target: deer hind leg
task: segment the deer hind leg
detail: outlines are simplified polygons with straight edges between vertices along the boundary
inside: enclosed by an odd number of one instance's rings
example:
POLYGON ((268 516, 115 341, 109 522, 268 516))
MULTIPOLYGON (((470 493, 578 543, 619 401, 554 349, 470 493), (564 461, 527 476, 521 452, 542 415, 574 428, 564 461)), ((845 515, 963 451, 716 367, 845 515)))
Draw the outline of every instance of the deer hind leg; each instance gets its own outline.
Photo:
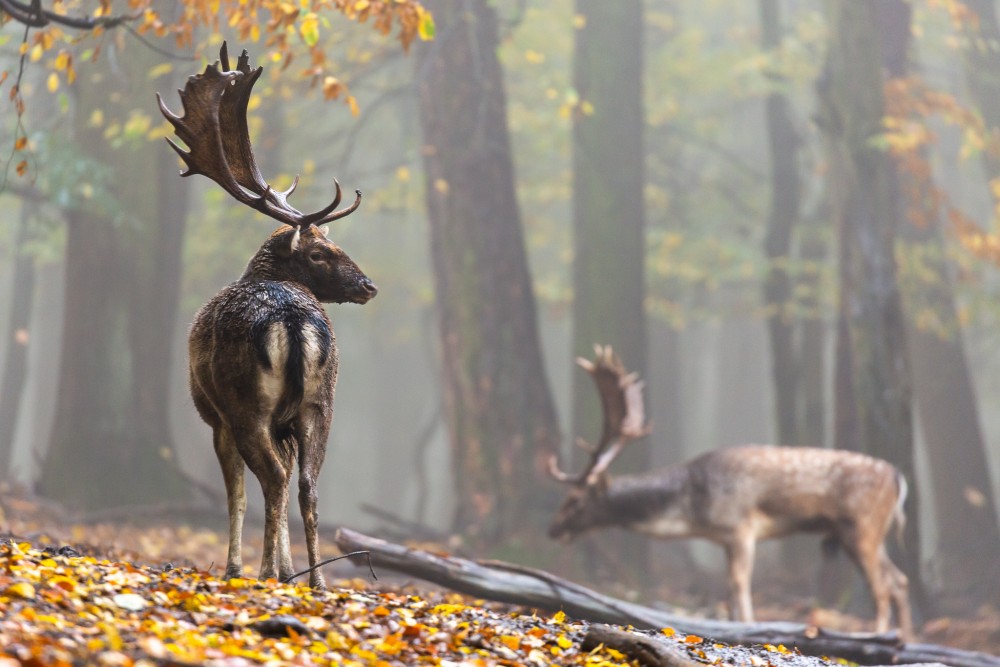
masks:
POLYGON ((247 503, 244 481, 245 464, 236 447, 232 433, 226 427, 215 427, 213 434, 213 445, 222 470, 227 497, 229 525, 229 543, 225 575, 227 579, 243 576, 243 569, 241 547, 243 526, 247 503))
POLYGON ((904 641, 911 641, 914 636, 914 632, 908 592, 909 586, 907 577, 889 558, 884 549, 881 549, 881 563, 883 576, 888 586, 888 590, 895 608, 900 629, 900 633, 904 641))
POLYGON ((862 572, 874 601, 876 621, 875 630, 880 633, 889 631, 891 614, 889 586, 887 579, 887 571, 884 564, 889 559, 880 540, 864 539, 863 532, 853 526, 841 532, 841 542, 846 551, 862 572))
MULTIPOLYGON (((299 474, 299 506, 305 529, 309 566, 314 568, 320 560, 319 554, 317 496, 317 482, 325 455, 325 450, 331 419, 321 414, 310 417, 303 416, 299 421, 303 426, 300 439, 299 474)), ((310 572, 310 586, 315 589, 326 590, 326 583, 321 571, 318 567, 310 572)))
POLYGON ((756 540, 752 534, 742 534, 738 533, 725 545, 728 563, 728 578, 730 615, 732 619, 747 622, 754 622, 751 594, 751 581, 755 551, 756 540))
POLYGON ((293 574, 290 555, 287 520, 288 500, 288 488, 295 457, 294 449, 286 448, 272 438, 269 427, 263 425, 258 427, 246 429, 237 435, 236 441, 243 458, 260 483, 265 505, 265 521, 263 553, 258 578, 263 579, 273 578, 284 579, 293 574))

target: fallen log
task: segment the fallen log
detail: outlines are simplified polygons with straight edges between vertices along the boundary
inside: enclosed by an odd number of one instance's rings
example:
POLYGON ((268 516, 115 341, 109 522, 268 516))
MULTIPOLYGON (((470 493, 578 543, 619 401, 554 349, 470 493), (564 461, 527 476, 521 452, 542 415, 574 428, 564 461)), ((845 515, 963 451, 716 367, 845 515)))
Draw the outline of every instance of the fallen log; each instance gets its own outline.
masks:
POLYGON ((847 633, 830 631, 804 624, 784 622, 749 623, 690 618, 611 597, 543 571, 498 561, 479 561, 438 554, 385 541, 343 528, 336 533, 335 542, 342 551, 368 551, 374 566, 401 572, 474 597, 539 609, 551 613, 562 611, 572 617, 590 622, 657 630, 668 628, 730 644, 769 644, 793 647, 804 655, 837 657, 866 665, 941 663, 955 667, 1000 667, 1000 658, 988 654, 929 644, 903 643, 896 633, 847 633))

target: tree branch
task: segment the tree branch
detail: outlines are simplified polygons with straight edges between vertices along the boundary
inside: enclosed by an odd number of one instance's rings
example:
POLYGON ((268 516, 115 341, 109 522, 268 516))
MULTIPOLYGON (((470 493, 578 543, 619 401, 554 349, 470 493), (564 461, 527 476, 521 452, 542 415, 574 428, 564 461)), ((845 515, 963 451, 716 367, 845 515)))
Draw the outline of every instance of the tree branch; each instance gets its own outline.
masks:
POLYGON ((141 18, 141 13, 120 15, 107 17, 72 17, 58 14, 50 10, 42 8, 39 0, 33 0, 31 5, 17 0, 0 0, 0 9, 14 20, 27 26, 38 28, 47 26, 51 23, 78 30, 92 30, 96 28, 114 28, 141 18))

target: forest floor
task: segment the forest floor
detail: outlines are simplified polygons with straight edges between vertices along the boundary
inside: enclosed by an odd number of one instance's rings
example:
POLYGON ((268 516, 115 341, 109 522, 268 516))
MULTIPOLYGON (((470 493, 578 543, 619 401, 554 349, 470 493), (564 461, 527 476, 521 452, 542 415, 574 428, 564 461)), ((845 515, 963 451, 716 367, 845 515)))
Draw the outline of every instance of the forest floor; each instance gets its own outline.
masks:
MULTIPOLYGON (((188 665, 207 664, 229 667, 255 664, 460 665, 587 665, 605 667, 630 663, 613 649, 584 650, 580 644, 587 624, 461 596, 418 582, 383 577, 379 582, 357 577, 360 569, 345 563, 326 569, 330 592, 314 592, 303 584, 260 583, 252 578, 221 580, 227 540, 223 532, 165 521, 72 523, 60 508, 20 495, 0 494, 0 667, 22 664, 188 665)), ((1000 610, 984 607, 969 614, 927 620, 920 631, 918 641, 1000 655, 1000 610)), ((779 593, 765 582, 755 590, 758 620, 799 620, 848 631, 869 629, 870 620, 826 610, 810 610, 809 600, 779 593)), ((678 633, 673 639, 697 661, 704 662, 718 646, 678 633)), ((245 534, 244 560, 257 566, 262 532, 249 525, 245 534)), ((781 664, 783 647, 759 647, 762 656, 746 664, 781 664)), ((304 554, 292 546, 296 565, 306 562, 304 554)), ((322 554, 337 554, 336 546, 323 544, 322 554)), ((721 607, 700 610, 716 616, 721 607)))

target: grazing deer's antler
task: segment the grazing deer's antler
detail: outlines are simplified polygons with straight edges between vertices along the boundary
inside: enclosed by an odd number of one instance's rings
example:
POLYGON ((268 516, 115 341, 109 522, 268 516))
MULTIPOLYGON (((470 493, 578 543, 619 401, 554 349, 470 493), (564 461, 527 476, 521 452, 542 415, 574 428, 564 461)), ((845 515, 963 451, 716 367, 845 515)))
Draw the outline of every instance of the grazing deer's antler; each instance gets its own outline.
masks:
POLYGON ((358 208, 361 200, 360 189, 352 206, 335 211, 341 200, 341 187, 334 178, 335 195, 331 204, 316 213, 303 214, 288 203, 287 199, 297 187, 298 175, 287 191, 276 191, 267 184, 257 167, 250 142, 246 114, 253 86, 263 71, 263 67, 250 68, 247 50, 242 51, 235 70, 230 70, 227 46, 224 42, 220 51, 220 61, 207 66, 203 73, 191 76, 180 94, 185 115, 179 117, 168 109, 158 93, 157 98, 161 111, 187 146, 187 151, 168 138, 168 142, 184 161, 188 169, 180 175, 202 174, 213 180, 238 201, 281 222, 303 229, 312 224, 322 224, 344 217, 358 208))
POLYGON ((584 471, 577 475, 571 475, 560 470, 555 455, 549 459, 549 474, 557 480, 577 484, 595 482, 630 441, 647 435, 650 430, 645 421, 642 390, 644 386, 637 373, 627 373, 622 361, 614 352, 610 345, 605 346, 595 345, 595 360, 591 361, 581 357, 576 360, 578 365, 591 374, 600 396, 604 418, 602 434, 599 443, 590 449, 591 458, 584 471))

